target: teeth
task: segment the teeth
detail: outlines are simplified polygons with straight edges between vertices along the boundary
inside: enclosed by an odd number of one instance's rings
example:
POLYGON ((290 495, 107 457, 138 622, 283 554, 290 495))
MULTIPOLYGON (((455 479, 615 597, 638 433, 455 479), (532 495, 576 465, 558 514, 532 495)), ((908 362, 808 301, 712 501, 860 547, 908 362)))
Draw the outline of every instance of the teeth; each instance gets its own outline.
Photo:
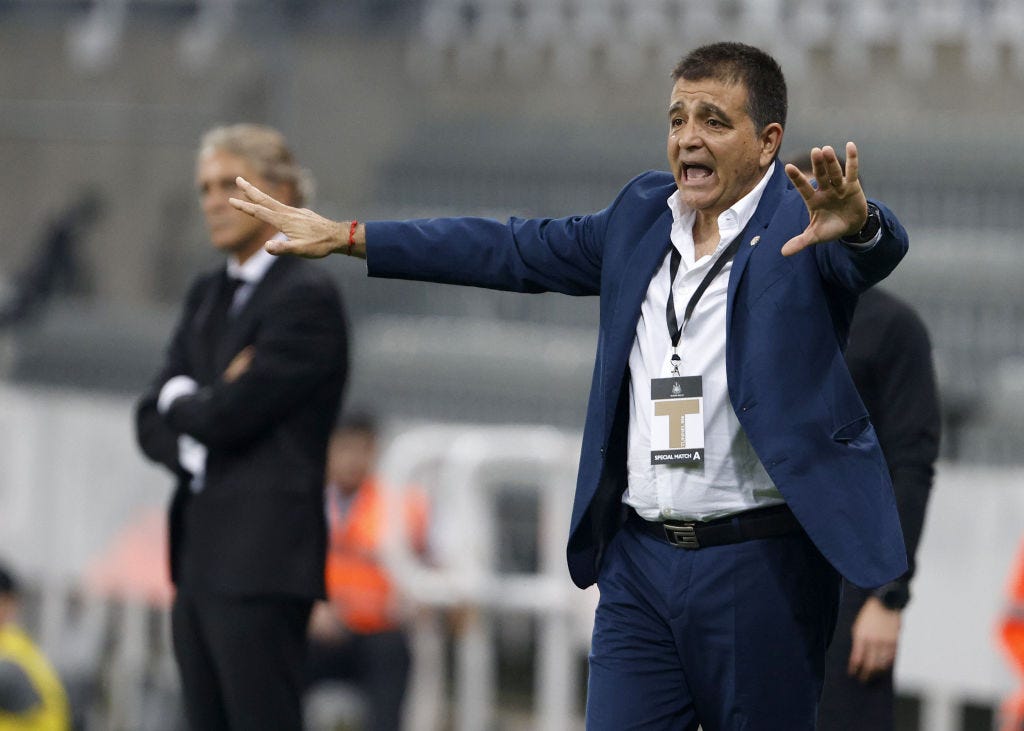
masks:
POLYGON ((709 177, 713 172, 705 166, 699 165, 683 165, 684 173, 687 179, 703 179, 709 177))

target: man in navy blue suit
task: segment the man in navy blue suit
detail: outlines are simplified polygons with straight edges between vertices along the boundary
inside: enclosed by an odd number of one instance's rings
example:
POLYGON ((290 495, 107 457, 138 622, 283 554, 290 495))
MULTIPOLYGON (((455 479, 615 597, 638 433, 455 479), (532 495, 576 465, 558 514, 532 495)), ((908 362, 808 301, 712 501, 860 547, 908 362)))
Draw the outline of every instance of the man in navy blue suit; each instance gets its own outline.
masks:
POLYGON ((516 291, 600 295, 600 331, 568 544, 569 572, 581 588, 597 582, 601 592, 591 648, 587 722, 589 729, 788 730, 813 728, 828 644, 835 622, 840 573, 859 586, 880 586, 906 571, 906 557, 888 473, 874 431, 841 355, 858 294, 890 273, 907 250, 907 235, 888 208, 866 199, 859 183, 857 148, 847 143, 845 170, 831 146, 811 150, 816 188, 795 168, 777 162, 788 106, 782 70, 768 54, 744 44, 718 43, 689 52, 675 68, 667 112, 669 173, 648 171, 628 183, 608 207, 595 214, 558 219, 497 221, 463 218, 379 222, 335 221, 283 205, 241 180, 244 198, 231 204, 284 232, 290 241, 267 242, 268 251, 314 257, 336 252, 366 258, 369 275, 461 284, 516 291))

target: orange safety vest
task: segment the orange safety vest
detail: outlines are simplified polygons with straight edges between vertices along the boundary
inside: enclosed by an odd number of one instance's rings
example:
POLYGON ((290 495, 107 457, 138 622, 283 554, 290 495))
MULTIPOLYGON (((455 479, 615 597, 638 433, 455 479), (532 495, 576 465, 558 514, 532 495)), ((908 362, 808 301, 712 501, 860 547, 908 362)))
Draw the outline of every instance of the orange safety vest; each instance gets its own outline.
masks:
MULTIPOLYGON (((377 482, 369 477, 358 489, 348 509, 344 514, 334 500, 328 500, 328 512, 330 536, 325 578, 328 598, 341 622, 351 631, 362 634, 374 633, 393 629, 399 625, 398 609, 393 584, 379 558, 382 525, 402 527, 397 521, 383 521, 384 500, 377 482)), ((426 540, 427 509, 423 496, 417 492, 408 492, 403 496, 404 528, 415 550, 422 553, 426 540)))
MULTIPOLYGON (((1024 677, 1024 548, 1023 546, 1008 587, 1008 606, 999 629, 1000 638, 1004 647, 1019 673, 1024 677)), ((1017 693, 1011 696, 1003 703, 1000 713, 1000 731, 1024 731, 1024 688, 1017 693)))

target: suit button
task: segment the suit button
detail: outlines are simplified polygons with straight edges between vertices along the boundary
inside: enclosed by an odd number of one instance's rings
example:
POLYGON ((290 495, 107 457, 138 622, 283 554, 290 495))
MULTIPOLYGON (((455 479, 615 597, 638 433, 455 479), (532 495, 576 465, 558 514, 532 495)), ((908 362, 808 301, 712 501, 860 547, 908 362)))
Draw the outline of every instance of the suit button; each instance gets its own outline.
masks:
POLYGON ((600 453, 603 457, 605 454, 605 447, 601 447, 600 449, 600 453))

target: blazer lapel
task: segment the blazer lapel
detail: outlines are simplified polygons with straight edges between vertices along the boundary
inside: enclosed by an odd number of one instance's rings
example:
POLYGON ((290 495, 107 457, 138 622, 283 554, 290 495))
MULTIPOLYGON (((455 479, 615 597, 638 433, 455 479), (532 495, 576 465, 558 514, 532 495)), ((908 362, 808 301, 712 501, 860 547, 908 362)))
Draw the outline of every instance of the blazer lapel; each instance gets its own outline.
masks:
POLYGON ((735 298, 737 290, 751 256, 765 230, 767 229, 777 209, 781 198, 789 183, 784 173, 784 166, 776 159, 775 168, 748 226, 732 263, 728 288, 726 317, 727 322, 731 322, 735 298), (756 236, 758 241, 754 241, 756 236))
POLYGON ((211 383, 218 375, 215 360, 215 354, 211 352, 208 345, 210 337, 211 317, 219 295, 223 271, 219 269, 207 276, 204 288, 204 292, 191 318, 189 345, 188 350, 194 377, 202 384, 211 383))
POLYGON ((610 358, 605 372, 604 389, 607 424, 617 404, 619 390, 634 338, 642 304, 651 280, 663 260, 671 244, 670 236, 672 216, 668 206, 634 246, 621 275, 619 291, 612 317, 607 352, 610 358))

